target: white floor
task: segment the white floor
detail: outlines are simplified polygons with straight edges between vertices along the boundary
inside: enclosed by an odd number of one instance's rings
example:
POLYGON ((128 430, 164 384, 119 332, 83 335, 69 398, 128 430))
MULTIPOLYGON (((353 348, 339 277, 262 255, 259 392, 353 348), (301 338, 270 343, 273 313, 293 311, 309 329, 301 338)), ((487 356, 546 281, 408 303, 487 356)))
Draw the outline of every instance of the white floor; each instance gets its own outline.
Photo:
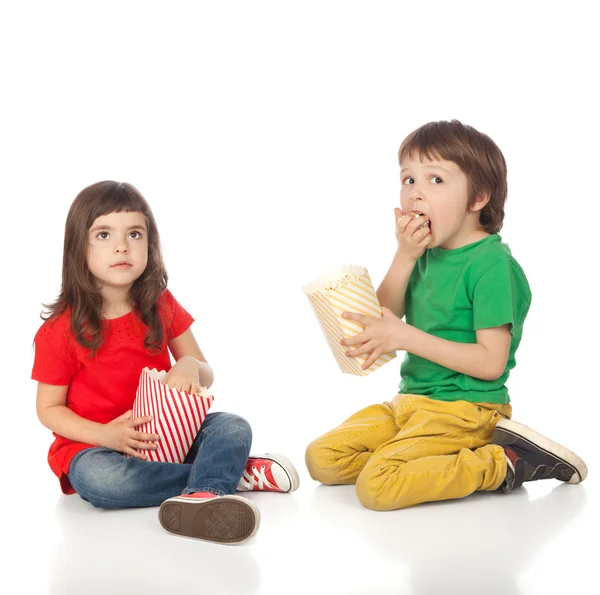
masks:
POLYGON ((4 50, 1 142, 3 240, 0 360, 3 364, 0 593, 41 595, 273 594, 332 595, 518 595, 598 593, 598 471, 598 295, 593 270, 597 270, 599 205, 596 178, 600 124, 595 76, 599 46, 592 3, 528 3, 418 2, 172 2, 105 2, 101 5, 78 2, 3 2, 0 9, 0 49, 4 50), (532 484, 511 495, 487 494, 385 514, 362 509, 351 487, 323 488, 311 481, 302 463, 305 444, 364 406, 390 399, 397 392, 401 357, 366 378, 341 374, 301 287, 340 264, 366 266, 376 287, 383 279, 397 247, 392 224, 400 188, 396 154, 403 137, 427 121, 457 118, 493 137, 509 163, 509 197, 502 237, 526 272, 534 297, 509 385, 515 419, 572 449, 587 462, 591 476, 579 487, 551 481, 532 484), (253 426, 255 451, 280 450, 296 463, 303 483, 296 494, 251 494, 262 511, 262 525, 254 540, 236 548, 175 537, 161 529, 155 509, 108 512, 94 509, 77 496, 63 497, 45 461, 52 435, 36 418, 32 344, 42 306, 55 300, 60 287, 64 224, 71 201, 82 188, 105 178, 133 183, 147 197, 159 226, 171 291, 196 320, 192 330, 215 373, 215 409, 242 414, 253 426))
MULTIPOLYGON (((362 508, 350 486, 328 487, 316 485, 299 464, 302 486, 292 495, 250 494, 261 510, 262 522, 257 536, 242 546, 223 546, 174 536, 164 531, 157 520, 157 508, 119 511, 99 511, 76 496, 48 497, 58 491, 45 486, 13 496, 3 508, 3 543, 19 545, 3 556, 10 563, 0 579, 0 591, 8 586, 21 592, 58 595, 142 593, 273 594, 286 593, 464 595, 524 595, 546 593, 592 593, 597 583, 593 541, 598 533, 597 513, 598 485, 594 478, 578 486, 563 485, 553 480, 531 484, 511 495, 477 494, 461 501, 423 505, 402 511, 378 513, 362 508)), ((40 476, 56 481, 39 469, 40 476)))

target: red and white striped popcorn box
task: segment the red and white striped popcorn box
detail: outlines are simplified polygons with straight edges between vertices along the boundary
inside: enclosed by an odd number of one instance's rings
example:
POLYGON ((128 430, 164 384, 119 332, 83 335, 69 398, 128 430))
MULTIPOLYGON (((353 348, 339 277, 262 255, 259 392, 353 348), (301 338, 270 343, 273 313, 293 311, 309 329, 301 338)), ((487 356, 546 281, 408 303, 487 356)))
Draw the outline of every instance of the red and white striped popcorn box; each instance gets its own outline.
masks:
POLYGON ((349 357, 345 355, 347 348, 339 344, 341 339, 351 337, 363 331, 365 327, 359 323, 342 317, 343 311, 352 312, 379 318, 383 316, 382 309, 366 268, 357 266, 341 266, 307 285, 303 289, 312 305, 331 349, 342 372, 362 376, 368 375, 396 357, 396 352, 382 354, 366 371, 360 368, 366 361, 369 354, 356 357, 349 357))
POLYGON ((168 372, 145 367, 141 373, 133 409, 133 417, 152 416, 153 420, 137 427, 140 432, 158 434, 160 438, 157 449, 144 451, 151 461, 183 463, 214 399, 213 395, 205 387, 197 394, 174 390, 163 383, 168 372))

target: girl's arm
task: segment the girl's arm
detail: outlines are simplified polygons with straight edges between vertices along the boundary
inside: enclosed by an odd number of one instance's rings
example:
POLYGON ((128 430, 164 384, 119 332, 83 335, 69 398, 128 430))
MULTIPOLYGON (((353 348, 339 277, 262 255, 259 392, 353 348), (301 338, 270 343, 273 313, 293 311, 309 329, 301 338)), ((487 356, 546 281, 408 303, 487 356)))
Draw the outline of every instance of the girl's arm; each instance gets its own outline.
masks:
POLYGON ((66 406, 66 401, 68 386, 59 386, 38 382, 36 405, 37 415, 43 425, 57 434, 71 440, 88 444, 100 445, 103 425, 86 419, 76 414, 66 406))
MULTIPOLYGON (((165 382, 171 386, 171 382, 176 374, 178 375, 182 368, 191 365, 198 373, 200 385, 206 388, 210 388, 214 381, 214 374, 212 369, 206 360, 190 328, 189 328, 181 334, 168 342, 168 346, 171 353, 176 361, 176 365, 168 372, 165 382)), ((179 388, 175 379, 175 387, 179 388)), ((192 387, 193 392, 197 387, 192 387)), ((185 386, 183 389, 188 390, 185 386)))
POLYGON ((158 448, 154 441, 159 439, 158 435, 139 432, 134 428, 149 421, 152 417, 132 418, 132 410, 105 424, 98 423, 86 419, 76 414, 66 406, 66 399, 68 386, 59 386, 38 382, 36 405, 38 417, 43 425, 60 436, 74 441, 97 446, 101 446, 129 454, 145 461, 147 457, 144 451, 158 448))

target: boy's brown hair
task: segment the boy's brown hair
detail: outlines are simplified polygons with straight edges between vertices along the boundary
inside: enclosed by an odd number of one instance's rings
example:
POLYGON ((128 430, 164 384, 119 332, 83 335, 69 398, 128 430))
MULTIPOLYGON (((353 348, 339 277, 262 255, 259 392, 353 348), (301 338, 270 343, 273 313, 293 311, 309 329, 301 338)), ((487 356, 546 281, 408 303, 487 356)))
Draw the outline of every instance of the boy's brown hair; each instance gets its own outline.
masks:
POLYGON ((473 206, 478 196, 489 195, 490 199, 480 212, 480 224, 483 230, 491 234, 499 232, 503 224, 505 203, 507 196, 507 171, 506 162, 500 149, 490 137, 457 120, 426 123, 414 131, 405 138, 400 147, 398 154, 399 163, 413 156, 424 157, 430 160, 441 159, 455 163, 467 177, 469 182, 468 209, 473 206))

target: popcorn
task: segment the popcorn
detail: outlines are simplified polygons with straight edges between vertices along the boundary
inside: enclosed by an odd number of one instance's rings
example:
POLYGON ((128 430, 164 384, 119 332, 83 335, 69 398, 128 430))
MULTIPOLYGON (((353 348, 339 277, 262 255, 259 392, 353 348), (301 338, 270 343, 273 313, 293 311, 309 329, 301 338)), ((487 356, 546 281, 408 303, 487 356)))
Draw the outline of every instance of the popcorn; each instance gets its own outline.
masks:
POLYGON ((342 317, 342 312, 353 312, 379 318, 383 315, 382 310, 367 270, 357 266, 339 267, 313 282, 306 285, 303 289, 314 309, 331 350, 342 372, 362 376, 366 376, 397 356, 395 353, 382 354, 367 370, 360 369, 370 354, 354 357, 345 356, 347 347, 340 345, 340 339, 354 336, 364 330, 364 326, 357 322, 342 317))
POLYGON ((346 274, 340 279, 336 280, 332 280, 325 283, 322 289, 327 293, 334 291, 343 285, 357 280, 360 278, 354 274, 346 274))
MULTIPOLYGON (((430 223, 431 222, 427 221, 420 226, 418 227, 420 228, 426 226, 426 227, 430 227, 430 223)), ((415 214, 415 219, 417 219, 423 216, 425 216, 421 213, 415 213, 413 211, 413 214, 415 214)), ((400 221, 409 215, 407 214, 403 215, 398 221, 400 221)))
POLYGON ((133 417, 153 416, 151 421, 137 427, 140 432, 160 435, 161 439, 157 441, 158 449, 144 451, 152 461, 183 463, 214 399, 212 393, 206 388, 202 387, 198 393, 190 393, 173 389, 163 383, 168 372, 145 367, 141 373, 133 409, 133 417))

